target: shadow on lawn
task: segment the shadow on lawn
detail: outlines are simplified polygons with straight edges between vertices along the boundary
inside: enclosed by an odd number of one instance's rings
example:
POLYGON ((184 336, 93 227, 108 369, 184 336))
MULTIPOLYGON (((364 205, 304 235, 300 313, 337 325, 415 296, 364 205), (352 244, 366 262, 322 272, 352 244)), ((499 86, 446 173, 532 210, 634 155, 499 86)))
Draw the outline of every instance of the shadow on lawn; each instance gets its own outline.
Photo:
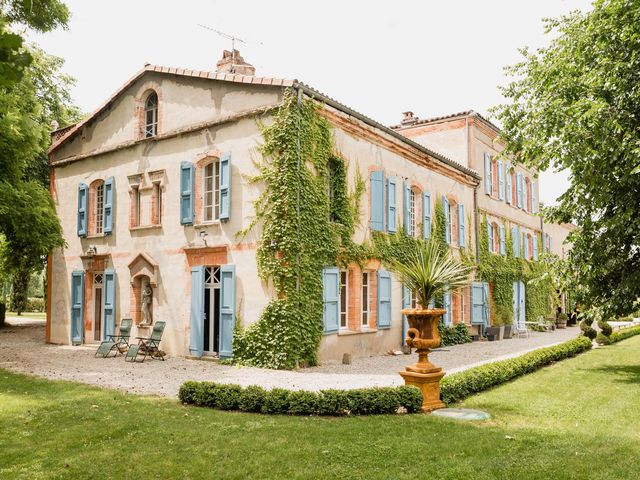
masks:
POLYGON ((619 383, 624 383, 635 384, 640 383, 640 365, 610 365, 606 366, 595 368, 593 370, 609 374, 617 374, 612 380, 619 383))

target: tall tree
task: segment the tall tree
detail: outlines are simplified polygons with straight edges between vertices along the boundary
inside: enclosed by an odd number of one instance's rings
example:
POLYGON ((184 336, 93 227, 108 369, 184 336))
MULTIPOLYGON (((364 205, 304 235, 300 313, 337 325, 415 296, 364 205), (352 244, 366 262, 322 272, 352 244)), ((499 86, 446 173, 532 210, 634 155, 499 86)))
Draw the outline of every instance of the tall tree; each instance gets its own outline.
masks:
POLYGON ((523 61, 506 69, 512 80, 502 91, 508 102, 492 110, 503 126, 503 136, 507 145, 505 154, 513 155, 517 161, 541 170, 552 169, 570 171, 570 187, 546 213, 549 219, 561 222, 574 222, 580 228, 568 238, 572 243, 569 266, 577 281, 579 302, 587 307, 602 305, 606 314, 626 314, 637 308, 640 295, 640 160, 640 0, 596 0, 588 13, 575 12, 557 19, 546 19, 546 34, 554 34, 549 46, 533 52, 522 48, 523 61))
POLYGON ((0 244, 0 271, 13 276, 14 304, 19 310, 24 308, 30 273, 42 266, 48 252, 64 243, 61 230, 48 190, 48 170, 46 163, 51 121, 66 122, 77 117, 77 110, 71 106, 68 90, 71 79, 60 72, 62 60, 47 55, 36 47, 26 47, 21 36, 11 31, 12 26, 25 26, 38 31, 48 31, 58 26, 65 26, 69 13, 65 5, 57 0, 44 0, 37 2, 15 0, 0 2, 0 244))

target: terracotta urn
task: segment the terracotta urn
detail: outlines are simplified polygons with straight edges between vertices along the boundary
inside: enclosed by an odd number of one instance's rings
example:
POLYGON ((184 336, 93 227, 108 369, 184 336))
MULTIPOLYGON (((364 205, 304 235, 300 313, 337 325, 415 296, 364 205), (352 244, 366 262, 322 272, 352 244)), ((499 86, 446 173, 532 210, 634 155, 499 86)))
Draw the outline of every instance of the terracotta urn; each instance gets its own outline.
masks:
POLYGON ((400 374, 404 379, 406 384, 417 386, 423 393, 423 411, 431 411, 445 406, 440 399, 440 380, 445 374, 442 368, 436 366, 429 361, 428 356, 432 348, 440 347, 441 340, 438 330, 438 324, 442 316, 446 311, 442 309, 405 309, 400 312, 406 316, 409 326, 407 331, 406 344, 411 348, 415 348, 419 356, 417 363, 407 366, 400 374))

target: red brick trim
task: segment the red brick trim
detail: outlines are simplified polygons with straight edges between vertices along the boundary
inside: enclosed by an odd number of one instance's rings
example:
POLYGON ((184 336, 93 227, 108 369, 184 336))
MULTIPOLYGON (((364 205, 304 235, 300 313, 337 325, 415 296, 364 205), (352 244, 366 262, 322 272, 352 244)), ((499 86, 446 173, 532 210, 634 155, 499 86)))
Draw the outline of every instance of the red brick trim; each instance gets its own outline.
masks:
POLYGON ((144 134, 145 126, 145 104, 148 97, 153 93, 157 94, 158 102, 158 118, 156 135, 163 131, 163 93, 160 84, 154 80, 150 80, 141 85, 135 98, 135 107, 134 114, 137 120, 134 138, 139 139, 145 138, 144 134))

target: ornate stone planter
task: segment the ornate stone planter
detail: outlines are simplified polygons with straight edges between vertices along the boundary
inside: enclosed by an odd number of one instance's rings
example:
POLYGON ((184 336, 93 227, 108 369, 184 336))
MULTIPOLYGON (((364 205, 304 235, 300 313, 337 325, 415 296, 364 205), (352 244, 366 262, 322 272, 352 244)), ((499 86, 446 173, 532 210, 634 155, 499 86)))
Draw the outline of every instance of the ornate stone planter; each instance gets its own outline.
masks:
POLYGON ((440 346, 441 341, 438 331, 438 323, 445 310, 441 309, 405 309, 400 312, 406 316, 409 324, 406 341, 408 346, 416 349, 419 356, 418 362, 412 365, 406 366, 404 371, 399 372, 407 385, 413 385, 421 389, 423 397, 422 410, 426 412, 445 407, 444 403, 440 399, 440 381, 445 374, 441 368, 434 365, 427 359, 431 349, 440 346))

